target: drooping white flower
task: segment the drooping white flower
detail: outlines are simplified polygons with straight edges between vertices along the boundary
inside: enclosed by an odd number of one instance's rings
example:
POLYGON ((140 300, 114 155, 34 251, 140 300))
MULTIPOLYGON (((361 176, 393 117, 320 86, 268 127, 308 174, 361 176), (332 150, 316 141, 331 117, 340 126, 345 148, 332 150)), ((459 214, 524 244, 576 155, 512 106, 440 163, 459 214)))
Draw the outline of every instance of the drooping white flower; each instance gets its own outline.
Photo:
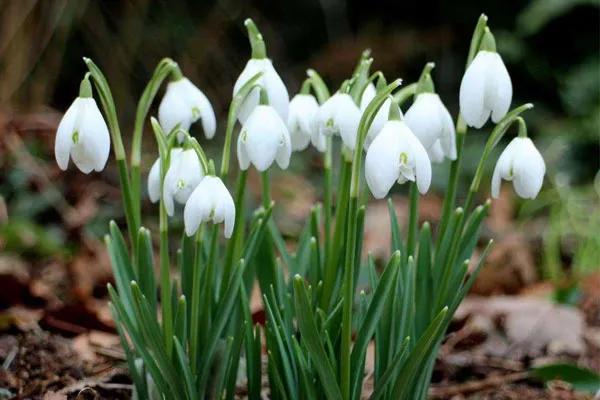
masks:
POLYGON ((55 157, 59 166, 63 170, 67 169, 70 157, 81 172, 87 174, 93 170, 99 171, 103 170, 109 157, 110 147, 110 135, 105 121, 93 97, 77 97, 66 112, 58 125, 55 142, 55 157))
POLYGON ((163 201, 168 215, 172 216, 174 212, 174 202, 176 201, 180 204, 185 204, 192 192, 201 181, 203 179, 205 171, 201 167, 200 161, 196 153, 193 149, 190 149, 179 152, 175 157, 171 156, 170 164, 165 176, 163 184, 163 201))
POLYGON ((290 101, 289 108, 289 113, 287 121, 287 125, 291 141, 292 150, 302 150, 306 148, 317 130, 316 121, 316 116, 319 109, 319 105, 313 95, 307 94, 298 94, 290 101))
POLYGON ((443 155, 452 160, 456 159, 456 145, 455 130, 452 118, 446 108, 437 94, 426 92, 417 95, 414 102, 405 114, 404 120, 411 130, 417 137, 428 151, 437 143, 441 147, 443 155))
MULTIPOLYGON (((234 97, 244 84, 248 82, 257 73, 262 72, 261 77, 255 82, 266 91, 269 99, 269 104, 273 106, 282 119, 286 121, 288 116, 289 98, 288 92, 284 83, 274 68, 271 60, 267 58, 260 59, 250 59, 243 70, 235 83, 233 90, 234 97)), ((238 118, 243 125, 255 107, 259 104, 260 88, 256 87, 248 94, 245 100, 239 108, 238 118)))
POLYGON ((338 134, 342 137, 343 142, 345 146, 352 150, 355 148, 357 131, 361 116, 361 111, 354 102, 349 94, 337 92, 320 106, 317 116, 318 129, 320 136, 328 136, 338 134))
MULTIPOLYGON (((159 156, 153 164, 149 172, 148 177, 148 194, 150 199, 152 203, 156 203, 160 198, 161 192, 160 169, 160 164, 161 160, 159 156)), ((172 160, 176 159, 182 151, 182 148, 171 148, 170 159, 172 160)))
POLYGON ((512 85, 510 77, 500 55, 493 51, 482 50, 478 52, 463 76, 460 88, 460 108, 461 114, 468 125, 477 128, 481 128, 491 115, 492 122, 497 123, 505 116, 509 109, 512 98, 512 85))
POLYGON ((260 171, 266 171, 275 160, 281 169, 285 169, 288 167, 292 151, 288 129, 283 121, 275 109, 268 105, 258 105, 254 109, 244 124, 238 138, 237 153, 241 170, 247 170, 251 163, 260 171))
POLYGON ((498 198, 500 190, 501 179, 512 181, 516 193, 522 198, 531 199, 535 198, 541 189, 546 168, 544 160, 532 141, 526 137, 515 137, 507 146, 499 157, 493 173, 491 190, 493 198, 498 198))
POLYGON ((198 230, 199 226, 202 222, 212 221, 215 224, 224 222, 224 237, 230 238, 233 231, 235 219, 235 205, 232 197, 220 178, 213 176, 206 176, 197 186, 191 194, 184 207, 184 222, 186 234, 191 237, 198 230))
MULTIPOLYGON (((184 130, 189 131, 190 125, 200 119, 205 137, 209 139, 214 136, 216 129, 216 117, 211 103, 201 90, 185 77, 178 80, 170 82, 167 86, 165 94, 160 103, 158 112, 159 122, 165 133, 169 133, 177 124, 184 130)), ((184 138, 178 138, 181 142, 184 138)))
POLYGON ((361 97, 360 106, 360 110, 364 111, 368 105, 374 98, 376 96, 377 92, 375 85, 371 82, 365 88, 361 97))
POLYGON ((428 191, 431 181, 431 164, 425 149, 417 137, 413 134, 408 126, 403 121, 391 120, 386 123, 384 127, 374 140, 367 152, 365 162, 365 175, 367 183, 375 198, 379 199, 385 197, 395 182, 402 184, 408 181, 415 181, 419 192, 424 193, 428 191))

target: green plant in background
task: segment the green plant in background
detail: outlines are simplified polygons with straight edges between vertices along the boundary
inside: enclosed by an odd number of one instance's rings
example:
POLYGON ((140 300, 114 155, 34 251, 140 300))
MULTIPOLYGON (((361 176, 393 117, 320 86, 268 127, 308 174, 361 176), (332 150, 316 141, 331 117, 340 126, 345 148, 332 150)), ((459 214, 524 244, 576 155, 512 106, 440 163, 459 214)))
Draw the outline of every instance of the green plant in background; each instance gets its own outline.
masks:
POLYGON ((251 19, 246 21, 253 54, 235 85, 225 130, 225 140, 219 172, 187 129, 199 119, 209 139, 215 132, 213 107, 201 91, 184 77, 176 63, 167 58, 159 63, 138 104, 129 163, 126 159, 111 89, 99 68, 89 59, 85 59, 89 72, 82 81, 79 95, 58 126, 55 157, 63 170, 71 159, 85 173, 103 168, 112 142, 120 179, 130 245, 114 222, 106 239, 114 273, 116 290, 110 285, 111 306, 138 398, 190 399, 234 397, 238 374, 244 357, 249 398, 261 397, 264 334, 270 394, 272 398, 359 399, 363 390, 367 350, 371 341, 375 343, 373 399, 425 399, 438 348, 454 312, 470 288, 485 259, 490 243, 469 275, 468 266, 490 203, 473 207, 490 154, 513 124, 517 123, 520 137, 514 138, 498 160, 492 183, 495 195, 501 179, 512 180, 518 195, 528 198, 538 195, 546 169, 542 157, 528 137, 522 113, 533 106, 526 104, 509 111, 513 86, 482 14, 473 34, 460 94, 461 112, 455 125, 436 92, 431 75, 433 63, 426 65, 418 81, 399 90, 400 79, 388 83, 381 72, 369 73, 373 61, 365 51, 352 75, 333 96, 317 72, 310 69, 300 94, 305 100, 290 102, 287 90, 268 57, 264 39, 251 19), (272 216, 269 170, 274 163, 286 169, 293 151, 305 148, 311 141, 323 154, 324 204, 315 205, 294 253, 290 253, 272 216), (386 197, 394 183, 409 183, 408 231, 404 239, 390 200, 391 257, 382 271, 361 253, 367 196, 362 196, 363 149, 366 184, 376 198, 386 197), (141 146, 143 127, 152 103, 163 81, 171 79, 159 108, 159 120, 150 118, 160 155, 149 175, 150 200, 159 201, 159 277, 156 281, 150 231, 141 226, 141 146), (418 226, 419 193, 426 193, 431 183, 431 162, 445 158, 452 159, 440 225, 433 230, 428 223, 418 226), (468 126, 481 127, 490 119, 496 124, 486 143, 465 203, 457 208, 456 193, 468 126), (262 206, 246 219, 244 204, 248 167, 253 166, 261 173, 262 206), (176 203, 182 203, 185 229, 176 255, 170 254, 169 216, 177 212, 176 203), (227 188, 233 134, 238 119, 241 125, 237 140, 237 156, 240 168, 233 198, 227 188), (258 281, 266 314, 265 327, 253 324, 248 295, 258 281), (358 273, 367 270, 369 287, 357 293, 358 273), (92 96, 91 79, 94 83, 107 123, 92 96), (334 155, 338 155, 339 183, 333 184, 334 155), (219 241, 218 224, 223 222, 226 243, 219 241), (401 109, 410 99, 414 99, 404 118, 401 109), (171 262, 175 261, 177 275, 171 275, 171 262), (341 151, 333 139, 341 135, 341 151))

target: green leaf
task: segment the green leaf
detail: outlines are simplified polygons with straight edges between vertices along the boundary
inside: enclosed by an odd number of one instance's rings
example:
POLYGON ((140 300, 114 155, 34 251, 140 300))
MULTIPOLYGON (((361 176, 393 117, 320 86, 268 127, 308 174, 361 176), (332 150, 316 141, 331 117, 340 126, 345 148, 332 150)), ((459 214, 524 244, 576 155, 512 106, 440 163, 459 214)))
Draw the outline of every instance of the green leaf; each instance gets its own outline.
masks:
POLYGON ((154 267, 154 263, 152 243, 150 233, 146 228, 140 228, 138 235, 137 255, 136 259, 138 264, 138 268, 137 272, 139 281, 140 288, 145 297, 148 299, 151 309, 155 310, 157 306, 157 290, 154 267))
POLYGON ((572 385, 575 390, 595 394, 600 391, 600 375, 593 371, 585 368, 578 367, 574 365, 563 363, 558 363, 554 364, 548 364, 538 367, 531 368, 531 372, 534 377, 546 383, 553 380, 562 380, 572 385))
POLYGON ((294 278, 294 291, 296 314, 298 321, 298 325, 302 336, 302 342, 306 347, 314 360, 314 364, 322 383, 323 388, 328 399, 333 400, 337 399, 342 400, 342 396, 336 378, 333 367, 329 361, 315 323, 313 312, 310 305, 306 288, 302 279, 298 274, 294 278))
POLYGON ((397 216, 392 198, 390 196, 387 203, 388 207, 388 211, 390 219, 391 237, 391 243, 392 251, 398 250, 403 252, 403 245, 400 233, 399 222, 398 224, 397 216))
POLYGON ((190 368, 190 364, 188 358, 187 358, 180 342, 177 337, 172 338, 174 341, 178 363, 179 369, 182 373, 184 380, 185 385, 186 398, 190 400, 194 400, 198 398, 195 387, 192 375, 190 368))

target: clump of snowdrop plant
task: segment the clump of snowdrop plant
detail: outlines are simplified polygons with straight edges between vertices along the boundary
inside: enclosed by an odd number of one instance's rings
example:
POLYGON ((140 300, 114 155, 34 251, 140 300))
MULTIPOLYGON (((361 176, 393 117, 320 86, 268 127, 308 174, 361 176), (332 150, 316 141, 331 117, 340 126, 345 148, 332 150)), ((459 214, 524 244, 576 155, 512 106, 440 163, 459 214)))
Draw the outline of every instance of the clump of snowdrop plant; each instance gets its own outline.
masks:
POLYGON ((501 154, 491 180, 492 197, 497 197, 501 179, 512 181, 519 197, 534 198, 540 190, 545 172, 544 161, 528 136, 522 113, 533 106, 526 104, 510 110, 513 87, 482 14, 475 28, 460 92, 460 111, 455 124, 434 87, 430 62, 416 82, 401 87, 400 79, 387 80, 381 72, 370 73, 373 60, 367 50, 361 55, 354 73, 332 93, 316 71, 310 69, 300 91, 290 103, 287 89, 268 58, 265 41, 253 21, 246 21, 253 54, 236 83, 224 130, 224 145, 218 170, 189 129, 199 119, 207 140, 217 132, 213 109, 207 97, 183 75, 174 60, 162 59, 140 98, 135 117, 130 158, 126 158, 117 112, 107 80, 93 61, 84 59, 89 71, 83 79, 79 96, 58 125, 55 156, 61 169, 67 168, 70 157, 83 173, 104 169, 111 143, 119 174, 125 215, 125 233, 112 221, 106 240, 116 287, 109 285, 110 304, 135 388, 135 399, 233 399, 242 384, 250 399, 261 399, 265 372, 271 398, 304 399, 425 399, 438 349, 454 312, 470 288, 488 253, 490 242, 469 273, 468 268, 490 202, 474 207, 491 153, 515 122, 520 131, 501 154), (274 163, 286 170, 294 151, 310 149, 309 142, 323 155, 323 199, 314 207, 292 253, 272 218, 269 172, 274 163), (409 195, 407 230, 400 229, 391 199, 389 203, 391 232, 390 258, 381 262, 363 254, 364 218, 370 195, 378 199, 388 197, 397 182, 409 195), (457 205, 457 185, 468 126, 482 127, 490 117, 494 123, 464 203, 457 205), (431 163, 448 159, 448 182, 440 222, 434 231, 428 223, 418 224, 419 197, 429 191, 432 175, 431 163), (149 118, 158 153, 147 179, 148 195, 158 214, 158 248, 155 252, 151 232, 142 225, 141 142, 149 118), (248 171, 254 168, 261 174, 262 204, 252 213, 247 215, 246 186, 248 171), (248 298, 256 283, 260 289, 266 318, 264 326, 254 323, 248 298), (367 347, 374 341, 374 369, 368 378, 365 369, 367 347), (162 85, 167 86, 156 117, 148 118, 162 85), (237 163, 229 162, 237 129, 237 163), (358 285, 359 271, 365 270, 369 283, 358 285), (91 78, 104 115, 92 98, 91 78), (235 183, 230 173, 230 163, 238 167, 235 183), (364 393, 366 379, 371 379, 372 392, 364 393), (183 218, 183 229, 170 222, 183 218), (363 169, 368 191, 364 192, 363 169))

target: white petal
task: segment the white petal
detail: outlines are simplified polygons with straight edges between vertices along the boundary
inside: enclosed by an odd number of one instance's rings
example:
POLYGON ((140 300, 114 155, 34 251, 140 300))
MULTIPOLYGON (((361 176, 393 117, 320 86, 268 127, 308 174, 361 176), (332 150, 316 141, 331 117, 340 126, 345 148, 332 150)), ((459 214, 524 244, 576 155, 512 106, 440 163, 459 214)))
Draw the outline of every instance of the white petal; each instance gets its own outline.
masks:
POLYGON ((438 139, 427 151, 429 158, 432 163, 440 163, 443 161, 444 157, 444 150, 443 150, 439 140, 438 139))
POLYGON ((181 80, 185 82, 186 88, 187 100, 192 111, 192 122, 195 122, 199 118, 201 121, 204 133, 206 138, 210 139, 214 136, 216 129, 216 117, 211 103, 201 90, 186 78, 181 80))
POLYGON ((511 79, 499 53, 490 53, 489 70, 487 75, 486 100, 487 107, 492 110, 492 121, 496 123, 500 121, 508 112, 512 99, 512 86, 511 79))
MULTIPOLYGON (((408 131, 405 136, 410 146, 412 155, 415 161, 416 182, 419 192, 424 195, 430 187, 432 174, 431 169, 431 163, 427 154, 427 152, 416 136, 410 132, 409 136, 408 131)), ((407 130, 409 130, 407 126, 407 130)))
POLYGON ((214 195, 214 186, 211 180, 205 178, 193 191, 185 205, 184 210, 184 225, 187 236, 191 236, 198 230, 200 223, 206 221, 212 213, 214 202, 211 197, 214 195))
POLYGON ((499 198, 501 179, 513 180, 511 172, 514 156, 518 147, 518 142, 514 138, 506 147, 499 157, 493 172, 491 188, 491 194, 493 198, 499 198))
POLYGON ((376 95, 377 94, 375 86, 371 81, 366 87, 361 97, 360 106, 360 110, 364 111, 368 105, 373 99, 376 95))
POLYGON ((160 179, 160 158, 158 158, 153 164, 149 172, 148 177, 148 194, 150 199, 152 203, 156 203, 160 198, 160 188, 161 184, 160 179))
POLYGON ((357 131, 361 116, 361 111, 348 94, 341 94, 334 115, 334 122, 338 129, 344 143, 349 149, 354 150, 356 145, 357 131))
POLYGON ((445 156, 451 160, 455 160, 457 158, 456 141, 456 135, 454 123, 450 114, 442 103, 443 110, 441 112, 442 125, 443 125, 442 133, 440 137, 440 144, 442 149, 445 156))
POLYGON ((175 157, 171 156, 171 160, 169 168, 166 172, 163 187, 163 199, 168 215, 172 216, 174 211, 174 200, 183 205, 186 202, 192 192, 200 182, 203 176, 203 172, 197 156, 194 150, 190 149, 182 152, 175 157))
POLYGON ((399 168, 400 164, 399 157, 399 152, 400 144, 397 132, 399 121, 389 121, 371 144, 367 152, 365 162, 365 175, 367 183, 374 197, 378 199, 385 197, 399 176, 399 168))
POLYGON ((216 206, 215 211, 215 215, 212 221, 216 223, 224 222, 224 235, 226 238, 230 238, 233 231, 235 220, 235 205, 231 195, 221 180, 215 177, 209 177, 215 180, 215 202, 216 206))
POLYGON ((105 121, 94 99, 90 98, 86 106, 85 121, 82 121, 82 131, 85 131, 84 135, 85 139, 94 150, 94 156, 95 164, 94 169, 97 171, 102 171, 106 165, 110 152, 110 135, 105 121))
POLYGON ((247 170, 250 165, 250 160, 246 149, 247 135, 247 130, 242 129, 238 137, 237 146, 237 153, 239 165, 241 170, 247 170))
POLYGON ((73 135, 77 118, 80 111, 82 98, 77 97, 65 113, 60 122, 57 129, 55 141, 55 156, 57 163, 62 170, 66 170, 68 166, 71 147, 73 143, 73 135))
POLYGON ((192 111, 187 100, 187 92, 188 94, 186 78, 171 82, 168 85, 164 96, 159 106, 158 115, 160 124, 167 135, 178 123, 181 129, 185 130, 189 130, 192 122, 192 111))
POLYGON ((485 97, 486 79, 489 67, 488 58, 485 51, 479 51, 467 69, 461 81, 459 101, 461 114, 467 124, 473 127, 480 128, 484 125, 490 114, 490 110, 485 107, 484 101, 485 97))
POLYGON ((513 161, 513 165, 514 187, 516 192, 520 197, 528 199, 534 199, 538 194, 542 187, 545 171, 545 163, 541 155, 533 143, 529 138, 514 138, 519 140, 521 143, 513 161))
POLYGON ((269 104, 276 109, 279 115, 283 121, 286 121, 288 116, 289 96, 286 86, 279 75, 273 67, 271 60, 266 60, 264 69, 265 73, 263 81, 269 97, 269 104))
POLYGON ((442 115, 444 108, 437 94, 431 93, 424 93, 418 95, 413 103, 404 116, 404 120, 414 134, 420 140, 424 147, 428 148, 432 146, 440 137, 444 127, 444 121, 442 115))
POLYGON ((379 133, 387 121, 388 121, 389 111, 391 104, 391 100, 388 98, 383 104, 380 108, 376 114, 374 119, 368 131, 364 146, 367 150, 374 139, 379 133))
POLYGON ((317 101, 312 95, 298 94, 290 101, 287 124, 292 146, 292 150, 302 150, 306 148, 310 142, 312 134, 316 129, 316 117, 319 107, 317 101))

